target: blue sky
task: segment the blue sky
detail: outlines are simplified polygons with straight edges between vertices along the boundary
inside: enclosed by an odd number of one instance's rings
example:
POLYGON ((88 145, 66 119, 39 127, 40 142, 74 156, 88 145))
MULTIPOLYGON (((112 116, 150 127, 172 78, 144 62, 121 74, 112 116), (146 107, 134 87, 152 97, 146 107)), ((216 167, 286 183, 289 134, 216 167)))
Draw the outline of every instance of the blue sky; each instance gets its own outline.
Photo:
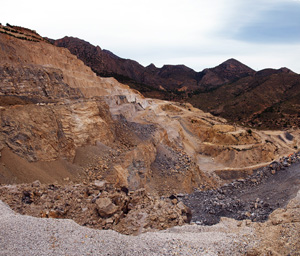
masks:
POLYGON ((54 0, 46 2, 34 0, 23 1, 19 0, 2 2, 1 24, 8 23, 34 29, 41 35, 56 39, 66 36, 78 37, 102 48, 110 50, 120 57, 133 59, 146 66, 152 63, 159 67, 165 64, 184 64, 199 72, 208 67, 213 67, 230 58, 235 58, 254 69, 287 67, 300 74, 300 0, 173 0, 122 0, 98 1, 94 0, 78 1, 62 1, 54 0))

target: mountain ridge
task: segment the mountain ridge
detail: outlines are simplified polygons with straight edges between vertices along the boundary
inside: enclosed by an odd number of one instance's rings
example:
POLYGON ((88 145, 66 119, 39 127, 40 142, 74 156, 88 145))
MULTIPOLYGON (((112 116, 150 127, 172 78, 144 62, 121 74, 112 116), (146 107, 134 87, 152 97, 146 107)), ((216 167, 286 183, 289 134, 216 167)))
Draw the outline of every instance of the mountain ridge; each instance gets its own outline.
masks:
POLYGON ((296 99, 300 98, 300 75, 285 67, 278 69, 267 68, 259 71, 253 69, 233 58, 227 60, 215 67, 203 69, 199 73, 184 65, 165 65, 159 68, 152 64, 144 67, 137 62, 129 59, 123 59, 106 50, 101 50, 100 46, 96 47, 85 41, 77 38, 65 37, 52 42, 57 46, 67 48, 93 70, 98 76, 111 76, 135 89, 139 91, 146 97, 185 102, 189 102, 194 106, 215 115, 219 115, 235 123, 239 123, 251 127, 273 129, 283 129, 295 127, 300 127, 300 117, 296 114, 300 109, 296 99), (277 112, 269 112, 275 108, 277 112), (273 95, 277 94, 271 99, 270 95, 273 95))
POLYGON ((187 90, 199 89, 198 86, 205 90, 205 86, 209 85, 220 86, 232 76, 237 77, 242 77, 254 72, 254 71, 237 60, 231 59, 225 61, 216 67, 204 69, 203 71, 197 72, 190 68, 182 64, 176 65, 171 65, 167 64, 159 68, 152 64, 145 67, 133 60, 121 58, 108 50, 103 50, 98 46, 95 47, 88 42, 79 38, 67 37, 51 41, 57 46, 67 48, 80 59, 89 65, 99 76, 123 76, 129 79, 133 79, 137 82, 145 85, 152 86, 157 89, 161 86, 166 90, 175 90, 187 86, 187 90), (217 76, 215 82, 201 81, 203 77, 212 75, 217 76), (221 70, 226 70, 227 72, 223 77, 221 70), (174 76, 176 72, 178 76, 174 76), (234 71, 234 74, 229 74, 234 71))

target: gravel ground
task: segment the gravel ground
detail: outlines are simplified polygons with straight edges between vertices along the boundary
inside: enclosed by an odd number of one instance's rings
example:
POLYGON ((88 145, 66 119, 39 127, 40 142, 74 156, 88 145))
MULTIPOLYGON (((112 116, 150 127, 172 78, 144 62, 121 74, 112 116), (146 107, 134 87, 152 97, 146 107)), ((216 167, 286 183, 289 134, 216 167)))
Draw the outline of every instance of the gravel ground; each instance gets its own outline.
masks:
POLYGON ((256 242, 252 228, 244 225, 239 225, 237 221, 229 219, 223 219, 219 224, 212 226, 188 225, 181 227, 176 227, 165 231, 144 233, 138 236, 126 236, 110 230, 95 230, 80 226, 71 220, 51 219, 43 219, 16 214, 6 205, 0 200, 0 255, 91 255, 244 255, 256 242))

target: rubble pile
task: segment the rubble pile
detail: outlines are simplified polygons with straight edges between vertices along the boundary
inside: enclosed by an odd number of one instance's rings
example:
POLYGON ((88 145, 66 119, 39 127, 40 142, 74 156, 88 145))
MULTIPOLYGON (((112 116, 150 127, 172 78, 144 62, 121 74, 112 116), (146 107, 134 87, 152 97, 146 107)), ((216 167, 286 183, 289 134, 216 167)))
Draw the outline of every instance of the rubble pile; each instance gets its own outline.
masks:
POLYGON ((100 229, 112 229, 124 234, 132 234, 136 235, 147 231, 156 230, 160 230, 187 223, 191 220, 190 210, 181 202, 175 199, 166 198, 162 199, 149 195, 143 188, 135 191, 128 191, 127 187, 117 188, 104 181, 97 180, 88 184, 71 184, 66 185, 50 184, 46 185, 36 181, 30 184, 10 185, 0 187, 0 199, 6 203, 14 210, 19 213, 44 218, 57 218, 72 219, 79 224, 88 227, 100 229))
POLYGON ((199 224, 212 225, 218 223, 221 217, 228 217, 240 220, 248 219, 260 222, 266 221, 271 213, 276 209, 281 207, 285 207, 288 201, 296 194, 299 189, 297 182, 300 178, 299 170, 300 156, 300 151, 286 157, 282 157, 278 161, 274 161, 267 166, 256 170, 254 174, 245 179, 239 179, 214 190, 202 191, 197 191, 188 195, 181 195, 183 202, 192 209, 193 215, 193 221, 199 224))

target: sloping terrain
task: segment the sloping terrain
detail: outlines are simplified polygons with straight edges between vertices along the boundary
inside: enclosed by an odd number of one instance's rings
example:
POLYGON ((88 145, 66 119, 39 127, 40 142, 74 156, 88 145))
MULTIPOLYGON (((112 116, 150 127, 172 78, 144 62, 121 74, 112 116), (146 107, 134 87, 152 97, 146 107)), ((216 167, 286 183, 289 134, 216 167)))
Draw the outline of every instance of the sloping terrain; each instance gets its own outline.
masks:
POLYGON ((272 162, 269 166, 258 169, 254 174, 244 179, 237 180, 223 186, 216 190, 202 191, 197 191, 182 197, 183 202, 192 209, 193 221, 199 224, 211 225, 219 222, 221 217, 227 217, 234 218, 238 220, 249 219, 253 221, 263 222, 267 220, 269 216, 275 209, 285 207, 291 198, 295 197, 300 188, 300 152, 284 157, 277 161, 272 162))
POLYGON ((77 38, 65 37, 58 40, 52 41, 55 45, 67 48, 87 65, 91 67, 96 74, 102 76, 111 76, 139 91, 145 96, 155 98, 179 101, 186 101, 203 110, 223 117, 233 122, 263 129, 285 129, 300 126, 299 114, 300 76, 285 67, 278 70, 267 69, 256 72, 245 65, 233 59, 228 60, 216 67, 197 72, 183 65, 166 65, 161 68, 157 68, 152 64, 145 67, 132 60, 120 58, 107 50, 103 50, 77 38))
POLYGON ((300 75, 292 72, 287 69, 283 68, 278 70, 263 70, 258 72, 253 76, 246 77, 227 84, 213 91, 205 93, 199 93, 195 92, 188 101, 194 105, 204 110, 223 117, 234 122, 243 123, 253 127, 273 129, 278 129, 297 128, 300 124, 299 114, 298 116, 300 106, 298 101, 300 93, 300 75))
MULTIPOLYGON (((67 178, 73 180, 105 179, 119 186, 125 186, 132 190, 143 188, 155 193, 164 194, 183 192, 190 192, 195 188, 205 189, 221 185, 223 181, 219 173, 242 170, 241 177, 252 173, 252 170, 273 160, 284 154, 292 153, 299 144, 299 133, 294 130, 286 140, 286 136, 282 131, 274 134, 249 130, 227 124, 226 120, 214 117, 194 108, 190 104, 176 103, 145 98, 137 92, 111 78, 100 78, 66 49, 57 47, 43 41, 36 42, 25 40, 8 35, 0 34, 0 40, 1 92, 0 90, 1 120, 0 147, 2 151, 0 182, 31 182, 38 179, 42 182, 62 182, 67 178)), ((228 72, 227 77, 233 76, 228 72)))

